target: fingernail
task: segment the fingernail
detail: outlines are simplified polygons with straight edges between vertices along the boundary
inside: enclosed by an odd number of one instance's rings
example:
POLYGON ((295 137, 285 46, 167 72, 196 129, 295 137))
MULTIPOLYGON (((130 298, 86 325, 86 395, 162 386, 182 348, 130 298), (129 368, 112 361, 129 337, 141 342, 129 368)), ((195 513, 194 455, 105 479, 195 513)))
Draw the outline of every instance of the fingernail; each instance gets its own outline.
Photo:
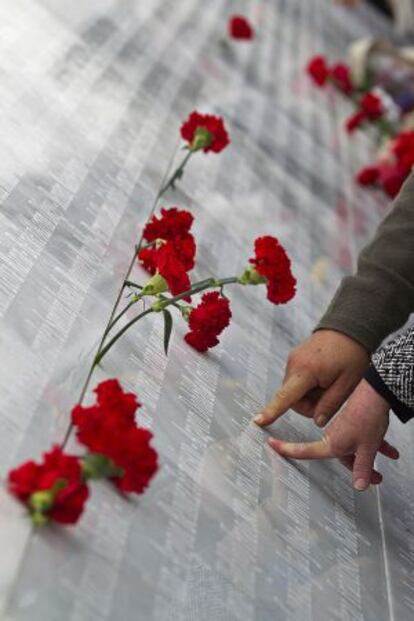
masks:
POLYGON ((361 479, 357 479, 354 484, 354 488, 358 491, 364 491, 367 487, 366 481, 365 480, 360 478, 361 479))
POLYGON ((316 425, 320 427, 324 426, 324 425, 326 421, 325 417, 321 415, 322 416, 318 416, 315 420, 316 425))
POLYGON ((264 423, 265 421, 265 416, 264 418, 263 414, 259 414, 253 419, 256 424, 260 425, 264 423))

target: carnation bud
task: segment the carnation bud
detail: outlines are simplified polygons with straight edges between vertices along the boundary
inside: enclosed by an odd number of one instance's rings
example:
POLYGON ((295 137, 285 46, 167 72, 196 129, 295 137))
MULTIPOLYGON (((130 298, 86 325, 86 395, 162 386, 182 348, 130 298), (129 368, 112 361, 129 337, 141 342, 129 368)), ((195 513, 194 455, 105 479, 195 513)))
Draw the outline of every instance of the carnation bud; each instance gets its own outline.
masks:
POLYGON ((151 307, 151 309, 155 312, 161 312, 166 308, 168 301, 166 300, 158 300, 158 301, 154 303, 151 307))
POLYGON ((192 152, 197 151, 201 149, 205 148, 211 145, 213 138, 213 134, 203 127, 198 127, 195 132, 194 137, 189 147, 192 152))
POLYGON ((89 453, 82 459, 82 471, 84 480, 110 478, 116 476, 121 476, 123 473, 122 469, 116 466, 111 459, 102 454, 94 453, 89 453))
POLYGON ((191 306, 187 306, 183 307, 183 306, 180 308, 182 316, 187 323, 189 320, 189 318, 193 310, 193 307, 191 306))
POLYGON ((39 511, 34 511, 36 512, 31 513, 31 518, 33 525, 37 527, 41 527, 45 525, 49 520, 47 516, 43 513, 39 511))
POLYGON ((54 501, 55 493, 51 490, 43 490, 35 492, 31 495, 29 499, 29 503, 30 507, 34 510, 34 513, 43 513, 47 511, 52 508, 54 501))
POLYGON ((142 292, 143 295, 156 295, 168 291, 168 285, 165 279, 157 272, 147 283, 143 289, 142 292))
POLYGON ((248 266, 245 270, 243 274, 238 278, 238 282, 243 285, 256 285, 263 284, 267 283, 267 280, 257 272, 257 270, 252 266, 248 266))
MULTIPOLYGON (((32 516, 32 520, 39 525, 42 525, 41 515, 47 512, 53 507, 55 498, 59 491, 60 491, 66 487, 67 483, 66 479, 57 479, 50 490, 40 490, 31 494, 29 498, 29 505, 32 510, 33 508, 32 516)), ((48 521, 46 517, 44 521, 48 521)))

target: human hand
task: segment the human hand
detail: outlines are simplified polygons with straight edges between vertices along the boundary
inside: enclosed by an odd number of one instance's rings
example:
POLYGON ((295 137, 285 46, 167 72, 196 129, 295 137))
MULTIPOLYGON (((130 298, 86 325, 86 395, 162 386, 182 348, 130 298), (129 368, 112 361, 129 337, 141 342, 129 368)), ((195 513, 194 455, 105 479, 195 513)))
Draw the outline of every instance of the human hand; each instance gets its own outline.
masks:
POLYGON ((327 427, 321 440, 307 443, 288 443, 275 438, 269 438, 269 445, 279 454, 286 458, 299 459, 315 459, 338 458, 345 467, 352 471, 354 488, 363 492, 370 484, 379 484, 382 480, 382 476, 374 467, 374 461, 378 451, 391 459, 398 459, 399 454, 397 449, 384 440, 389 422, 389 404, 363 379, 344 408, 327 427))
POLYGON ((369 363, 369 355, 363 346, 353 339, 337 331, 324 329, 316 332, 292 351, 288 359, 283 384, 272 399, 254 420, 259 426, 266 426, 272 423, 290 408, 307 417, 313 417, 318 426, 324 426, 340 408, 361 379, 369 363))

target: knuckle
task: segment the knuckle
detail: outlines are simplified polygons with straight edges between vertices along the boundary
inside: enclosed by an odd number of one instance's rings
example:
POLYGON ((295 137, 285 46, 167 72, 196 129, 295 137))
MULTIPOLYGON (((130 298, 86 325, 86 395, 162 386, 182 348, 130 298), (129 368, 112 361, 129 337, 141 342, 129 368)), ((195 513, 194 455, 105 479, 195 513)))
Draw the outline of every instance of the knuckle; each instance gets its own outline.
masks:
POLYGON ((353 473, 354 477, 357 478, 364 478, 369 476, 371 472, 372 468, 369 466, 365 466, 358 465, 360 466, 354 466, 353 473))
POLYGON ((295 349, 288 355, 287 362, 287 367, 290 368, 294 367, 297 365, 298 361, 298 354, 295 349))
POLYGON ((332 452, 335 457, 340 457, 348 455, 348 451, 341 440, 337 438, 333 437, 328 440, 330 448, 332 452))

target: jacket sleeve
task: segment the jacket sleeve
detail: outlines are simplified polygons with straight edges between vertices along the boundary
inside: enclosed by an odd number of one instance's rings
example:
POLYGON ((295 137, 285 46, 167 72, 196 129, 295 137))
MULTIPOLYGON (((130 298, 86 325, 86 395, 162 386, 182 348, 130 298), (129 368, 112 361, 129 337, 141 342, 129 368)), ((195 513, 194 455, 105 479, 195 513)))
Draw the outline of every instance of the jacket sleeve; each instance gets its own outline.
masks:
POLYGON ((387 400, 391 408, 401 421, 405 422, 414 417, 414 326, 413 326, 380 348, 372 357, 371 364, 366 374, 365 378, 378 393, 387 400))
POLYGON ((373 241, 359 255, 357 274, 344 278, 329 307, 315 329, 331 329, 342 332, 361 343, 370 352, 375 351, 384 338, 402 326, 414 310, 414 175, 412 172, 395 201, 393 207, 378 229, 373 241))

